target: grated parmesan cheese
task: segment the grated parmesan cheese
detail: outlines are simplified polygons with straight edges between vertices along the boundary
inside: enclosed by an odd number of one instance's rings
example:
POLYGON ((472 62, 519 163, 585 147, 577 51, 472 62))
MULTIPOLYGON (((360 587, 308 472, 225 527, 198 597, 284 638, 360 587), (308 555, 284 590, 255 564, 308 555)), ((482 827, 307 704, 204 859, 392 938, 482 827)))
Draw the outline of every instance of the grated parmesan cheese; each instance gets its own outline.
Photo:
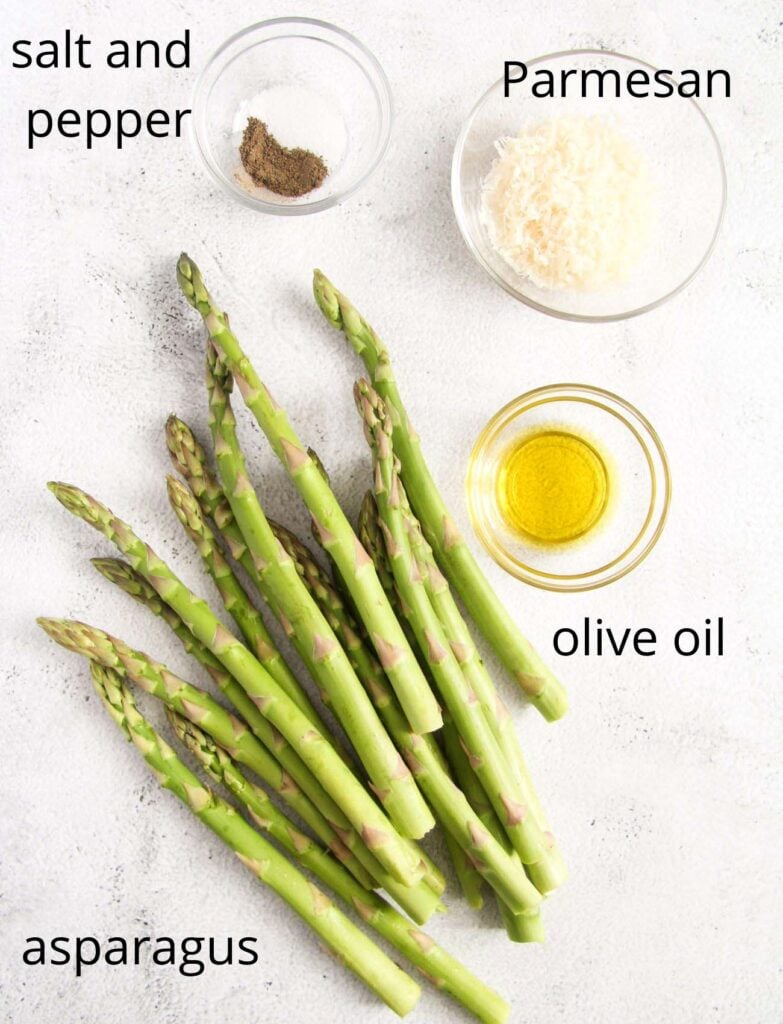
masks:
POLYGON ((605 120, 599 117, 563 117, 527 127, 516 136, 497 141, 498 155, 482 185, 480 216, 493 247, 514 270, 530 278, 537 286, 547 289, 594 290, 624 281, 641 253, 650 231, 651 191, 646 163, 623 136, 605 120))

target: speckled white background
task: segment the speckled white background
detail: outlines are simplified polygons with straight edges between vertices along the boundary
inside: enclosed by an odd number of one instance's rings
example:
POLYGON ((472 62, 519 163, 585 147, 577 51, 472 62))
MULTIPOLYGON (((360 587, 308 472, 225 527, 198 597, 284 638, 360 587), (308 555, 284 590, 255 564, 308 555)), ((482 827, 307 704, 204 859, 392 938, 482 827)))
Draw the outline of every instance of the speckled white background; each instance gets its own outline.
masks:
MULTIPOLYGON (((467 526, 462 486, 466 458, 478 429, 503 402, 533 386, 563 379, 591 381, 623 394, 650 415, 668 447, 676 487, 670 521, 652 558, 625 581, 593 594, 568 598, 526 590, 483 561, 528 634, 550 655, 552 632, 589 614, 616 625, 653 626, 664 636, 679 626, 723 614, 728 647, 724 659, 676 658, 663 643, 656 658, 562 660, 574 710, 560 725, 548 727, 505 687, 573 872, 570 884, 545 908, 550 940, 544 948, 513 948, 489 911, 480 919, 456 902, 430 931, 514 1001, 514 1020, 542 1024, 773 1024, 783 1019, 780 632, 781 231, 780 202, 783 27, 778 3, 504 2, 278 3, 149 1, 131 4, 88 2, 4 3, 2 60, 3 356, 3 553, 2 988, 4 1019, 18 1024, 163 1022, 170 1024, 384 1021, 390 1014, 320 950, 305 929, 155 783, 94 702, 83 665, 34 629, 35 614, 77 615, 120 634, 186 670, 188 663, 165 629, 98 578, 86 560, 108 546, 63 511, 43 488, 47 478, 69 479, 97 493, 134 523, 206 595, 195 557, 165 505, 163 425, 170 409, 205 427, 199 332, 174 283, 174 260, 182 247, 207 264, 213 259, 266 322, 245 339, 256 361, 333 472, 336 489, 352 512, 366 483, 366 460, 348 389, 359 365, 315 313, 308 293, 311 267, 321 264, 385 334, 437 477, 463 526, 467 526), (642 319, 591 329, 550 320, 516 305, 481 274, 458 237, 448 194, 449 160, 460 122, 506 59, 586 44, 617 48, 668 66, 727 66, 733 75, 734 97, 705 105, 725 148, 731 197, 723 234, 709 266, 682 296, 642 319), (193 72, 10 71, 10 39, 51 37, 68 26, 104 43, 119 34, 164 37, 192 28, 194 69, 224 37, 256 19, 291 13, 321 16, 352 30, 378 54, 392 82, 397 109, 393 143, 383 168, 351 203, 311 219, 261 219, 214 192, 182 141, 135 142, 124 151, 50 140, 32 154, 23 147, 28 106, 188 106, 193 72), (257 968, 211 968, 199 979, 182 979, 170 968, 93 967, 80 981, 66 968, 21 966, 24 939, 30 935, 258 935, 263 956, 257 968)), ((251 456, 269 511, 302 525, 302 512, 260 440, 251 456)), ((428 990, 414 1019, 439 1024, 468 1018, 428 990)))

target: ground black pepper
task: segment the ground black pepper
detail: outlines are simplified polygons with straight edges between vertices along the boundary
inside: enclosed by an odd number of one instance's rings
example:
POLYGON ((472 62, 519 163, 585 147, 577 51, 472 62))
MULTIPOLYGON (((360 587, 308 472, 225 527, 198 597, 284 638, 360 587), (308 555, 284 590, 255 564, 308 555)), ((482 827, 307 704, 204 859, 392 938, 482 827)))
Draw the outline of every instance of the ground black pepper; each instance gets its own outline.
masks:
POLYGON ((280 145, 268 129, 265 123, 251 116, 244 131, 240 149, 240 155, 243 166, 253 182, 283 196, 292 197, 301 196, 319 187, 329 172, 321 157, 308 150, 300 148, 289 149, 280 145))

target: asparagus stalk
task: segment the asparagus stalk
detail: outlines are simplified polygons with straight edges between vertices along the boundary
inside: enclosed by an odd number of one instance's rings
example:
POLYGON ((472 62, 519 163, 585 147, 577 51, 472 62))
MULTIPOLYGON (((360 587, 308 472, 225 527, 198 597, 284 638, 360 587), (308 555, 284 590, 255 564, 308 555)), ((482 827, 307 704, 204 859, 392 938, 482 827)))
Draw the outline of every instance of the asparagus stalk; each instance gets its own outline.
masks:
POLYGON ((398 967, 320 891, 239 815, 235 809, 202 784, 138 711, 130 692, 115 673, 95 664, 92 671, 95 688, 113 719, 137 748, 163 787, 169 790, 229 847, 257 878, 276 892, 315 932, 332 952, 399 1016, 405 1016, 418 1002, 420 991, 418 984, 398 967))
MULTIPOLYGON (((252 700, 205 646, 195 638, 178 614, 165 603, 147 581, 128 564, 117 558, 96 558, 91 561, 102 575, 166 622, 188 653, 204 667, 220 690, 224 693, 257 736, 265 733, 267 723, 252 700)), ((380 871, 379 865, 364 847, 356 831, 341 830, 341 837, 311 799, 282 767, 274 756, 283 740, 275 733, 271 752, 246 742, 247 751, 243 763, 252 768, 274 792, 290 806, 365 888, 373 888, 377 882, 360 860, 360 855, 380 871)), ((204 709, 211 707, 200 697, 193 704, 200 708, 196 713, 203 725, 205 721, 204 709)), ((303 763, 300 772, 310 774, 303 763)), ((418 887, 402 887, 413 891, 418 887)))
POLYGON ((471 861, 468 855, 459 845, 449 832, 445 832, 444 837, 460 888, 467 903, 472 909, 479 910, 483 908, 483 892, 484 882, 481 874, 471 861))
POLYGON ((554 721, 563 716, 568 708, 564 690, 537 653, 521 633, 496 595, 450 516, 422 454, 420 442, 401 399, 387 351, 382 341, 345 296, 337 290, 321 272, 316 270, 314 276, 314 293, 317 304, 329 322, 342 331, 355 352, 361 357, 372 382, 389 407, 393 420, 395 450, 402 466, 402 476, 416 513, 435 552, 439 563, 462 598, 472 617, 503 663, 528 697, 547 720, 554 721))
POLYGON ((404 608, 440 693, 469 752, 471 762, 516 851, 524 863, 535 863, 545 857, 546 847, 540 828, 516 798, 517 788, 515 779, 451 648, 427 594, 423 579, 413 558, 403 515, 404 501, 402 484, 397 473, 392 445, 392 424, 383 401, 366 381, 358 381, 356 388, 357 407, 363 418, 366 436, 372 450, 375 469, 375 495, 389 561, 404 608))
POLYGON ((337 565, 412 727, 423 734, 440 728, 442 721, 439 707, 395 617, 370 561, 322 474, 293 429, 284 411, 273 399, 244 353, 225 316, 215 304, 205 286, 198 267, 183 253, 178 263, 177 275, 181 290, 188 301, 203 317, 212 342, 225 360, 239 386, 245 401, 304 500, 323 539, 324 545, 337 565))
MULTIPOLYGON (((341 597, 327 575, 316 562, 310 551, 295 535, 280 524, 269 521, 275 536, 291 559, 297 572, 326 619, 350 661, 353 669, 389 732, 395 738, 385 713, 385 703, 377 700, 377 690, 367 684, 368 677, 384 680, 383 672, 372 651, 368 649, 360 637, 357 625, 346 608, 341 597)), ((420 851, 427 870, 423 879, 438 896, 445 890, 445 877, 424 851, 420 851)), ((391 696, 384 682, 387 699, 391 696)))
POLYGON ((388 686, 381 666, 371 649, 362 642, 353 623, 335 591, 330 589, 305 547, 281 530, 281 540, 300 561, 312 564, 302 572, 304 578, 318 577, 320 585, 314 589, 315 597, 331 610, 340 639, 350 651, 359 676, 412 770, 441 823, 464 852, 469 862, 496 891, 501 892, 516 912, 528 911, 540 902, 540 896, 527 878, 518 858, 512 858, 487 831, 463 794, 450 778, 442 754, 431 734, 419 735, 412 732, 395 696, 388 686))
MULTIPOLYGON (((170 503, 181 524, 199 552, 207 572, 214 581, 226 608, 240 629, 247 645, 291 698, 322 733, 328 733, 327 728, 307 695, 271 642, 267 643, 268 634, 258 611, 223 555, 215 535, 210 528, 195 497, 188 487, 170 475, 167 479, 167 487, 170 503), (264 633, 259 636, 259 622, 264 633)), ((350 757, 334 736, 330 736, 333 745, 347 763, 351 763, 350 757)), ((327 703, 329 695, 324 693, 327 703)))
POLYGON ((413 554, 419 561, 419 567, 433 607, 443 626, 445 634, 462 668, 469 686, 476 695, 507 763, 512 768, 517 787, 517 799, 533 817, 542 833, 546 847, 546 853, 539 861, 529 866, 528 874, 542 893, 547 894, 563 884, 567 876, 567 871, 534 788, 515 733, 510 713, 502 701, 476 648, 469 630, 452 594, 447 580, 439 570, 432 551, 422 532, 420 524, 408 506, 406 510, 408 531, 413 554))
MULTIPOLYGON (((358 873, 363 885, 370 874, 369 887, 379 884, 391 894, 418 924, 424 924, 435 911, 443 909, 437 894, 422 881, 410 886, 403 885, 376 864, 372 855, 362 845, 355 834, 336 825, 302 800, 297 786, 309 782, 312 789, 314 780, 303 779, 299 773, 294 777, 284 770, 280 779, 280 767, 242 722, 219 705, 205 692, 177 677, 166 668, 141 652, 133 650, 116 638, 85 624, 66 620, 38 620, 46 632, 61 645, 127 675, 129 679, 179 713, 198 723, 220 744, 230 749, 235 759, 246 765, 296 806, 305 821, 329 844, 335 855, 351 869, 360 868, 358 873)), ((274 753, 281 753, 282 745, 274 753)))
POLYGON ((362 919, 420 969, 436 987, 445 991, 486 1024, 504 1024, 510 1010, 504 1000, 440 947, 428 936, 417 929, 380 897, 366 892, 337 861, 306 836, 299 832, 275 806, 264 791, 247 780, 229 755, 189 720, 170 712, 169 718, 177 735, 216 783, 222 783, 249 812, 257 827, 266 832, 289 854, 296 858, 322 882, 352 907, 362 919))
MULTIPOLYGON (((515 860, 517 854, 511 849, 509 841, 471 765, 454 724, 447 718, 444 723, 443 740, 447 758, 457 780, 473 809, 489 832, 515 860)), ((496 892, 496 900, 508 937, 515 942, 543 942, 545 937, 543 919, 538 906, 530 913, 516 914, 496 892)))
POLYGON ((282 734, 313 773, 383 866, 403 884, 412 885, 421 877, 420 864, 379 807, 335 751, 328 739, 318 731, 245 646, 225 629, 204 600, 192 593, 153 550, 136 536, 129 525, 118 518, 106 507, 84 492, 70 485, 50 483, 49 487, 66 508, 101 532, 118 547, 161 596, 180 616, 194 635, 208 647, 226 669, 244 688, 266 720, 282 734))
POLYGON ((511 942, 521 944, 534 943, 545 943, 546 937, 543 916, 540 912, 515 915, 503 901, 498 898, 497 903, 500 915, 507 935, 511 942))
MULTIPOLYGON (((399 606, 399 599, 385 553, 383 538, 378 523, 375 500, 371 492, 366 492, 361 505, 358 526, 358 536, 373 560, 379 577, 392 605, 397 611, 398 617, 405 628, 412 646, 416 649, 416 639, 405 616, 399 606)), ((481 909, 483 905, 483 896, 482 891, 484 880, 472 861, 470 854, 463 849, 451 833, 445 830, 445 842, 462 892, 468 904, 474 909, 481 909)))
MULTIPOLYGON (((434 826, 434 820, 410 772, 394 746, 328 622, 300 578, 291 559, 275 538, 248 477, 225 384, 229 380, 211 348, 207 366, 207 381, 210 399, 210 420, 218 466, 228 499, 257 567, 260 588, 272 604, 292 641, 322 688, 370 777, 373 789, 397 829, 405 836, 418 839, 434 826)), ((200 510, 195 500, 189 514, 192 520, 198 519, 200 510)))
MULTIPOLYGON (((471 807, 490 834, 516 863, 520 860, 513 850, 468 760, 452 722, 447 718, 444 723, 443 737, 449 759, 461 772, 460 782, 471 807)), ((377 508, 372 493, 368 492, 362 503, 360 515, 360 535, 376 565, 379 574, 392 590, 394 585, 383 544, 383 539, 378 521, 377 508)), ((530 912, 514 913, 495 887, 495 898, 509 938, 514 942, 543 941, 543 923, 538 908, 530 912)), ((459 850, 451 855, 459 881, 468 904, 479 910, 483 904, 480 882, 481 877, 468 853, 459 850), (457 860, 456 853, 461 853, 463 860, 457 860)), ((453 841, 447 832, 447 839, 453 841)))
MULTIPOLYGON (((166 423, 166 440, 174 466, 187 481, 205 516, 213 520, 230 550, 232 558, 240 564, 261 594, 266 589, 260 569, 266 565, 261 557, 256 561, 244 539, 221 485, 208 466, 204 450, 187 424, 172 415, 166 423)), ((387 872, 380 874, 369 862, 367 866, 382 886, 411 916, 415 916, 410 906, 410 898, 400 891, 399 884, 395 887, 387 872)), ((437 896, 443 892, 442 876, 438 879, 437 870, 419 849, 418 854, 422 861, 423 879, 437 896)), ((362 858, 362 847, 356 849, 357 856, 362 858)), ((254 493, 248 492, 248 501, 253 501, 254 493)), ((251 530, 251 540, 256 535, 251 530)))
MULTIPOLYGON (((310 800, 321 802, 318 781, 306 770, 300 772, 285 753, 286 741, 279 735, 269 750, 247 726, 205 692, 174 675, 169 669, 142 652, 132 649, 122 641, 94 627, 72 620, 39 619, 39 624, 55 641, 70 650, 128 677, 134 683, 180 713, 197 721, 219 742, 231 749, 235 756, 280 793, 303 793, 302 783, 311 791, 310 800), (297 779, 278 759, 282 755, 296 771, 297 779)), ((259 713, 250 700, 248 719, 253 720, 259 713)), ((342 845, 339 841, 334 848, 341 850, 342 845)), ((229 696, 235 691, 228 685, 229 696)), ((221 686, 226 693, 226 683, 221 686)))
POLYGON ((371 490, 365 494, 360 510, 359 521, 359 534, 375 565, 382 583, 414 649, 425 671, 429 671, 426 661, 419 650, 417 639, 409 621, 411 609, 405 605, 396 585, 386 552, 384 536, 381 530, 376 502, 371 490))
POLYGON ((219 549, 215 536, 209 528, 194 497, 187 487, 169 475, 167 479, 167 490, 170 503, 179 521, 198 550, 206 570, 215 583, 225 607, 239 628, 248 646, 285 692, 320 730, 324 731, 325 727, 311 701, 277 650, 261 616, 219 549))

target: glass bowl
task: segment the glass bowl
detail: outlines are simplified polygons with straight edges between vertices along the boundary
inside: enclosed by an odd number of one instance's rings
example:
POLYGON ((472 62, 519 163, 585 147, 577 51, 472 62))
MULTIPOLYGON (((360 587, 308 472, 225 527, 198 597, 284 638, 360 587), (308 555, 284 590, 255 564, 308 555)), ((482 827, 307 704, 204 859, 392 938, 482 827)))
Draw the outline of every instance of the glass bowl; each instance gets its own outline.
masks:
MULTIPOLYGON (((726 194, 725 170, 719 142, 706 116, 693 100, 675 95, 668 98, 595 97, 533 98, 511 85, 509 98, 504 98, 504 81, 499 80, 480 98, 467 120, 457 141, 452 164, 452 199, 458 225, 470 252, 493 280, 521 302, 544 313, 569 320, 604 322, 632 317, 654 308, 683 289, 705 263, 715 243, 723 216, 726 194), (493 248, 480 218, 481 185, 496 156, 495 142, 533 124, 565 116, 589 117, 597 115, 610 121, 646 162, 652 186, 650 236, 637 263, 623 283, 598 291, 552 290, 541 288, 506 263, 493 248)), ((527 62, 530 82, 535 71, 546 70, 559 77, 562 70, 610 69, 623 77, 636 69, 654 75, 655 67, 630 57, 601 50, 576 50, 544 56, 527 62)))
POLYGON ((476 534, 493 559, 510 574, 534 586, 552 591, 584 591, 607 585, 631 571, 649 554, 663 529, 669 508, 671 487, 667 457, 658 435, 645 417, 624 399, 600 388, 574 384, 556 384, 536 389, 510 402, 491 419, 478 438, 470 458, 466 484, 470 516, 476 534), (578 539, 558 544, 542 544, 512 529, 502 515, 498 497, 498 482, 504 457, 516 440, 550 430, 573 433, 593 446, 603 461, 608 481, 608 501, 597 525, 578 539))
POLYGON ((389 83, 377 59, 352 35, 326 22, 307 18, 277 18, 255 24, 231 37, 215 52, 197 81, 193 102, 192 134, 195 148, 212 178, 233 198, 260 212, 282 215, 313 213, 335 206, 361 187, 378 165, 388 147, 393 113, 389 83), (270 131, 283 146, 310 149, 325 160, 329 173, 320 187, 300 197, 283 197, 253 183, 242 166, 238 151, 247 118, 252 115, 266 122, 270 131))

